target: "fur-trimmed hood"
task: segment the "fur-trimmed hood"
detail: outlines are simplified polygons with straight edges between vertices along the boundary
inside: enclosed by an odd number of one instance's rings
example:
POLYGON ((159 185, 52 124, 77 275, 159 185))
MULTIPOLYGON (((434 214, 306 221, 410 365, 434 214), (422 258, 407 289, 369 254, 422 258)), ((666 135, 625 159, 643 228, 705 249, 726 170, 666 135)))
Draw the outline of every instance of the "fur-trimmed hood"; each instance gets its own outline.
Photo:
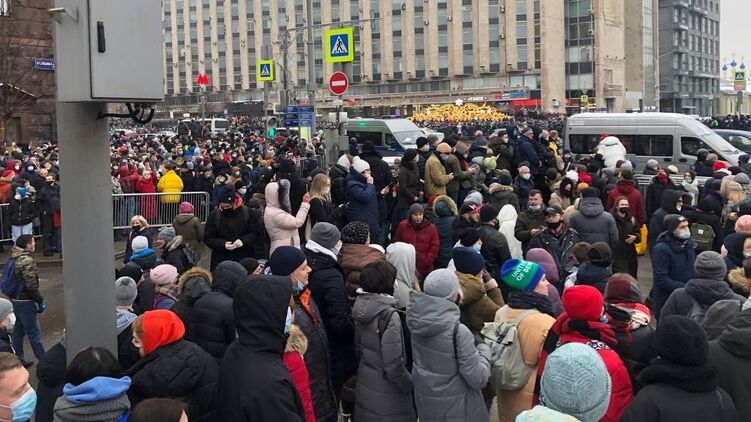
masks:
POLYGON ((279 208, 291 214, 291 205, 289 197, 290 191, 290 182, 286 179, 282 179, 277 182, 269 183, 266 187, 265 192, 265 196, 267 207, 279 208))
POLYGON ((193 278, 200 278, 204 279, 206 283, 210 286, 213 281, 211 273, 207 270, 199 267, 193 267, 182 274, 178 282, 178 289, 182 292, 185 285, 187 281, 193 278))
POLYGON ((489 191, 491 195, 497 192, 513 192, 513 187, 500 184, 495 184, 495 183, 491 186, 489 191))
POLYGON ((440 195, 435 199, 433 207, 435 214, 439 216, 449 216, 447 215, 443 215, 444 213, 438 210, 444 206, 439 206, 439 203, 444 203, 447 209, 451 211, 451 215, 458 216, 458 210, 456 204, 449 196, 445 195, 440 195))
POLYGON ((296 324, 290 325, 287 341, 285 347, 285 352, 298 352, 303 355, 306 353, 308 346, 308 339, 300 328, 296 324))
POLYGON ((177 249, 183 244, 184 240, 182 236, 180 235, 176 235, 171 242, 166 245, 165 249, 169 252, 175 251, 177 249))
POLYGON ((741 266, 732 270, 728 274, 728 280, 730 284, 732 289, 737 293, 743 296, 748 297, 751 293, 751 280, 745 276, 745 271, 741 266))

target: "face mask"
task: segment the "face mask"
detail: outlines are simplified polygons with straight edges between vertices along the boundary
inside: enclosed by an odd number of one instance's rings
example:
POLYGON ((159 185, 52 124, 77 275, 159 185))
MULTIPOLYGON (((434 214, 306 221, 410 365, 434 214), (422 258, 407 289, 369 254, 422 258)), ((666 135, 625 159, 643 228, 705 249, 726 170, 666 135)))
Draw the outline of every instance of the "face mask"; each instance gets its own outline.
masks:
POLYGON ((420 151, 425 152, 429 151, 429 145, 425 144, 427 145, 422 146, 420 149, 420 151))
POLYGON ((51 186, 54 185, 55 182, 53 181, 47 181, 46 183, 51 186))
POLYGON ((748 258, 751 257, 751 251, 747 252, 744 251, 743 254, 744 258, 748 258))
POLYGON ((448 155, 441 155, 441 159, 444 161, 447 161, 448 159, 448 155))
POLYGON ((604 323, 608 323, 609 321, 608 317, 604 314, 600 317, 600 322, 604 323))
POLYGON ((478 252, 480 252, 482 247, 482 245, 476 244, 474 246, 473 244, 473 249, 478 252))
POLYGON ((684 179, 687 184, 691 184, 693 183, 693 179, 689 178, 685 179, 684 179))
POLYGON ((630 211, 630 208, 628 207, 620 207, 618 210, 620 213, 625 215, 626 214, 630 211))
POLYGON ((677 211, 681 211, 682 209, 682 205, 676 205, 676 209, 677 211))
POLYGON ((557 221, 559 222, 549 222, 547 223, 547 227, 554 230, 558 229, 559 226, 560 228, 561 222, 562 221, 557 221))
POLYGON ((531 174, 530 173, 526 173, 521 175, 522 179, 526 180, 530 180, 531 176, 531 174))
POLYGON ((301 282, 296 280, 295 279, 296 283, 295 289, 298 293, 303 291, 305 289, 305 285, 301 282))
POLYGON ((328 195, 330 193, 330 189, 329 187, 325 187, 322 191, 322 192, 324 195, 328 195))
POLYGON ((292 322, 292 314, 291 309, 292 308, 288 307, 285 323, 284 332, 286 334, 289 332, 289 328, 292 322))
POLYGON ((342 245, 341 243, 337 243, 332 249, 332 252, 336 255, 338 256, 339 252, 340 252, 342 245))
POLYGON ((682 240, 685 240, 690 239, 691 235, 690 230, 688 229, 684 229, 680 231, 679 231, 677 235, 678 238, 682 240))
POLYGON ((136 232, 140 230, 140 226, 138 225, 134 225, 131 227, 133 231, 137 231, 136 232))
POLYGON ((502 143, 508 143, 508 139, 507 137, 504 137, 500 140, 502 140, 502 143))
POLYGON ((30 387, 29 390, 9 406, 0 406, 10 409, 13 418, 9 422, 21 422, 29 420, 32 416, 35 410, 37 399, 36 391, 30 387))
POLYGON ((241 195, 245 195, 247 191, 247 189, 245 188, 240 188, 238 191, 239 194, 241 195))
POLYGON ((542 205, 528 205, 528 210, 533 212, 537 212, 541 210, 542 209, 542 205))
POLYGON ((13 332, 14 326, 15 326, 16 318, 14 313, 12 313, 8 315, 9 323, 6 329, 9 332, 13 332))

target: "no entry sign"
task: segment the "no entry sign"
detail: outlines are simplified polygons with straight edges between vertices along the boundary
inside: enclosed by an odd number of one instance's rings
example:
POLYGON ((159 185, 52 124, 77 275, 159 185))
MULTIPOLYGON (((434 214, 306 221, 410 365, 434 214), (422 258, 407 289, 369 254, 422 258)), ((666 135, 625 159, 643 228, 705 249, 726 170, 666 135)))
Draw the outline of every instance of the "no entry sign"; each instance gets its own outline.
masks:
POLYGON ((332 93, 337 96, 342 95, 346 92, 349 86, 349 81, 347 75, 341 71, 337 71, 332 74, 329 81, 329 88, 332 93))

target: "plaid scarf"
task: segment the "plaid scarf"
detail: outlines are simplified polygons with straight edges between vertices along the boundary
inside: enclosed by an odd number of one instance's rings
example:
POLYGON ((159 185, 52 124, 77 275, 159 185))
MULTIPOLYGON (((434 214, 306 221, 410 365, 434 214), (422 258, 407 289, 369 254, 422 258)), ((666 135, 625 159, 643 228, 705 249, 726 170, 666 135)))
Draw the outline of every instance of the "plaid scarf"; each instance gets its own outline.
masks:
POLYGON ((179 290, 178 285, 174 284, 170 284, 166 285, 159 285, 155 286, 155 292, 171 298, 177 302, 179 299, 179 290))

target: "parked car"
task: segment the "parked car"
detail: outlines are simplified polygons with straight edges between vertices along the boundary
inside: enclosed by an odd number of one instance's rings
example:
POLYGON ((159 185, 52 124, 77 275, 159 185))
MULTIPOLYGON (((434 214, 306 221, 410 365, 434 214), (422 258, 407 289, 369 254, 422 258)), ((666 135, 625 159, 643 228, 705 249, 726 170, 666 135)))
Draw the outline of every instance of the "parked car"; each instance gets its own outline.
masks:
POLYGON ((734 130, 726 129, 715 129, 714 131, 720 136, 727 141, 734 147, 745 153, 751 153, 751 131, 734 130))

